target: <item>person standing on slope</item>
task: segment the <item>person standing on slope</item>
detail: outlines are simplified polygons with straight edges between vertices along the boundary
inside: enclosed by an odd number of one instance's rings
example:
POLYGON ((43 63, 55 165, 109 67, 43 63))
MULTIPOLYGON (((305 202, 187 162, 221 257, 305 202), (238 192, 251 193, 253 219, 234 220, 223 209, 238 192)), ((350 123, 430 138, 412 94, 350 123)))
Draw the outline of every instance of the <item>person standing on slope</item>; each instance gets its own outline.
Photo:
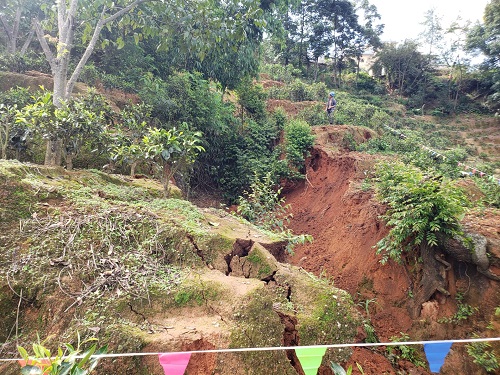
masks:
POLYGON ((335 94, 334 92, 330 92, 328 99, 327 105, 326 107, 327 115, 330 124, 334 124, 334 114, 336 107, 337 103, 335 99, 335 94))

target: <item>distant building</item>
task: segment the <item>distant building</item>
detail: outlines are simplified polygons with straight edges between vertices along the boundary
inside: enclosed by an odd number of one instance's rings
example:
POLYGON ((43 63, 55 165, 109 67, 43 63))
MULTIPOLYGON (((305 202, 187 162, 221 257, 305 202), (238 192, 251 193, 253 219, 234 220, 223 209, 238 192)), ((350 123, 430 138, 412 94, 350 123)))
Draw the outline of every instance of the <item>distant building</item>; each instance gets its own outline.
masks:
POLYGON ((360 70, 366 72, 371 76, 375 75, 374 74, 372 68, 374 63, 375 63, 376 56, 374 52, 372 51, 368 51, 364 53, 363 53, 360 60, 360 70))

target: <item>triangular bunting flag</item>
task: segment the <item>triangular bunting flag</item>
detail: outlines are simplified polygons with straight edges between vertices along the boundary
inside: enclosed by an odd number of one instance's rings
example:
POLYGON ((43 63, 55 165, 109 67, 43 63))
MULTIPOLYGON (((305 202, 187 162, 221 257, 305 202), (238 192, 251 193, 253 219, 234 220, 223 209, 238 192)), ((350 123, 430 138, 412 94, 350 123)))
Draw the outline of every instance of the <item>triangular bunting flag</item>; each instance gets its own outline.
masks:
POLYGON ((444 363, 445 358, 450 350, 452 343, 450 342, 448 343, 434 343, 424 344, 424 351, 426 355, 427 359, 429 363, 429 367, 432 373, 439 373, 441 368, 444 363))
POLYGON ((321 365, 322 359, 326 351, 326 347, 313 348, 309 348, 296 348, 295 351, 297 356, 304 371, 305 375, 316 375, 319 367, 321 365))
POLYGON ((185 370, 188 364, 190 359, 191 353, 164 353, 159 355, 159 360, 164 370, 164 375, 184 375, 185 370))

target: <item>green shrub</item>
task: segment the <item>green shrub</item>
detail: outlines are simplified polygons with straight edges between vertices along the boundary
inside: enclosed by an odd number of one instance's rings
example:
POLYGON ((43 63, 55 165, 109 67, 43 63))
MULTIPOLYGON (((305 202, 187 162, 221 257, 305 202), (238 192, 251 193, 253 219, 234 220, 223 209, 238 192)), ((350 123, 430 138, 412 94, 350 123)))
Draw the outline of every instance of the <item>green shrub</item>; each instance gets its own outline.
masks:
POLYGON ((30 51, 23 55, 19 54, 0 54, 0 71, 7 71, 19 73, 24 73, 31 70, 42 72, 47 74, 51 73, 49 64, 42 53, 36 53, 30 51))
POLYGON ((287 116, 285 110, 281 107, 277 107, 279 108, 275 108, 275 109, 271 115, 272 120, 274 121, 275 127, 278 131, 280 131, 284 129, 287 122, 287 116))
POLYGON ((309 155, 309 151, 312 147, 314 142, 314 136, 311 132, 310 126, 304 120, 292 120, 285 126, 284 133, 284 139, 286 156, 292 168, 293 168, 302 173, 305 171, 305 158, 309 155))
POLYGON ((262 67, 262 73, 266 73, 270 75, 271 79, 278 81, 285 82, 283 83, 288 83, 292 82, 294 78, 301 76, 301 70, 294 68, 292 64, 285 66, 281 64, 264 64, 262 67))
POLYGON ((317 103, 300 111, 297 116, 297 118, 306 121, 309 125, 313 126, 322 125, 326 124, 328 121, 326 116, 325 105, 320 103, 317 103))
POLYGON ((239 98, 238 102, 250 115, 254 120, 259 121, 265 119, 266 115, 265 111, 267 95, 261 85, 256 85, 252 84, 252 82, 249 78, 242 81, 236 90, 239 98))
POLYGON ((480 178, 478 177, 473 179, 477 185, 481 190, 485 197, 482 200, 486 205, 498 208, 500 208, 500 185, 497 180, 493 177, 489 178, 480 178))
MULTIPOLYGON (((394 363, 401 359, 406 360, 412 363, 416 366, 425 367, 426 363, 420 357, 415 347, 411 345, 397 345, 393 346, 387 346, 386 350, 388 354, 390 360, 394 363)), ((393 336, 389 339, 393 342, 400 342, 409 341, 410 337, 406 334, 400 331, 400 336, 393 336)))
POLYGON ((299 79, 295 79, 294 81, 287 86, 287 88, 289 91, 289 99, 292 101, 299 102, 309 100, 311 100, 307 92, 307 88, 305 83, 301 80, 299 79))
POLYGON ((239 203, 237 212, 247 220, 264 229, 271 230, 276 230, 280 231, 284 229, 289 219, 289 214, 286 213, 288 207, 285 203, 285 199, 280 196, 281 188, 275 189, 275 184, 271 177, 271 173, 267 173, 261 180, 256 173, 249 192, 245 191, 244 196, 240 196, 238 202, 239 203))
POLYGON ((98 356, 106 353, 107 347, 105 346, 98 349, 96 344, 91 345, 87 350, 83 351, 82 346, 91 341, 95 341, 97 339, 88 339, 81 342, 79 334, 76 349, 70 344, 64 344, 64 350, 58 347, 57 354, 52 352, 45 347, 43 342, 33 344, 34 357, 29 355, 26 349, 18 345, 18 350, 26 364, 21 369, 21 375, 40 375, 44 374, 55 375, 75 374, 86 375, 92 372, 98 366, 99 357, 91 357, 94 355, 98 356))
POLYGON ((439 320, 439 323, 446 323, 459 324, 463 321, 466 320, 476 312, 477 308, 471 306, 471 305, 464 303, 464 297, 462 293, 457 293, 456 297, 457 303, 457 311, 452 317, 448 318, 443 318, 439 320))
POLYGON ((360 72, 359 74, 353 73, 348 73, 343 76, 343 82, 352 90, 360 90, 372 93, 384 93, 384 88, 375 79, 365 72, 360 72))
POLYGON ((420 169, 400 162, 380 163, 376 170, 378 197, 388 205, 388 210, 383 217, 391 229, 386 237, 377 243, 377 254, 383 254, 382 260, 383 264, 390 258, 397 261, 402 261, 402 252, 411 252, 415 246, 425 243, 431 245, 437 245, 437 233, 449 236, 461 234, 459 222, 462 218, 468 204, 464 194, 452 181, 440 175, 428 171, 424 174, 420 169))

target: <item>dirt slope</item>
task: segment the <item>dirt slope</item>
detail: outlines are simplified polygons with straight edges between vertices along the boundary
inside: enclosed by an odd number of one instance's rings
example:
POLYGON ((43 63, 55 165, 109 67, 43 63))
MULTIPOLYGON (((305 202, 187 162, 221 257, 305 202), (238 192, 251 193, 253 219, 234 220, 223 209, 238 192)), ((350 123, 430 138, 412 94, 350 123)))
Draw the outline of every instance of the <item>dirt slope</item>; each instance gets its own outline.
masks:
MULTIPOLYGON (((481 277, 472 269, 468 269, 469 283, 463 272, 449 272, 448 278, 453 295, 445 299, 436 298, 423 310, 420 322, 413 321, 409 314, 412 286, 412 277, 405 267, 392 262, 382 266, 373 246, 387 233, 387 229, 378 217, 385 209, 373 198, 373 190, 364 179, 371 176, 374 156, 343 150, 341 144, 342 132, 354 132, 351 128, 343 126, 325 126, 315 128, 316 144, 307 163, 307 180, 289 189, 286 196, 286 202, 291 205, 293 216, 291 227, 295 232, 313 234, 314 242, 296 248, 294 255, 289 258, 290 262, 316 274, 332 278, 336 286, 349 292, 358 303, 360 310, 375 328, 379 341, 384 341, 403 332, 408 333, 412 339, 437 339, 467 337, 488 325, 494 309, 499 303, 498 283, 481 277), (482 312, 471 323, 454 326, 439 324, 438 319, 451 316, 456 312, 456 291, 467 291, 482 312)), ((393 367, 387 358, 381 355, 382 351, 361 350, 356 350, 350 362, 357 373, 356 361, 361 364, 365 374, 428 374, 427 370, 402 361, 393 367)), ((483 234, 489 237, 491 251, 496 250, 500 236, 498 229, 499 218, 498 212, 488 212, 468 218, 468 224, 477 230, 484 228, 483 234)), ((468 357, 463 348, 456 348, 455 356, 451 355, 442 373, 451 374, 483 374, 476 365, 463 365, 464 357, 468 357)), ((370 138, 370 133, 357 129, 357 142, 370 138)), ((363 341, 364 335, 360 334, 358 338, 363 341)))

